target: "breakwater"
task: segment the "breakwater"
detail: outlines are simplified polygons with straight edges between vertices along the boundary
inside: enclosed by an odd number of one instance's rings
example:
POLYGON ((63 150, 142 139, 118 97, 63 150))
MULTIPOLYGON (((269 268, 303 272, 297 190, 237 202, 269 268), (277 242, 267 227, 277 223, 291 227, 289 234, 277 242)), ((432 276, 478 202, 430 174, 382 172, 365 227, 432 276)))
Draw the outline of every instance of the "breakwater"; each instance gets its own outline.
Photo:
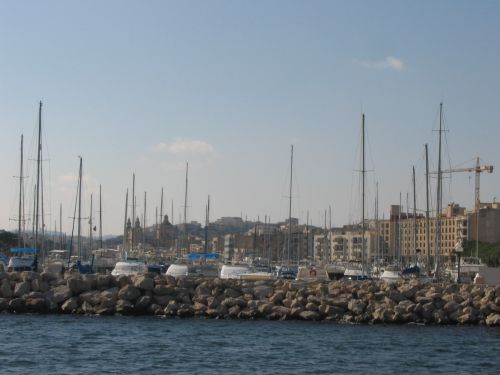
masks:
POLYGON ((111 315, 152 315, 183 318, 202 317, 213 319, 248 319, 325 321, 363 323, 478 324, 493 326, 500 326, 500 286, 423 283, 413 280, 389 284, 378 281, 353 282, 343 281, 319 282, 306 282, 282 280, 256 281, 209 279, 205 278, 194 279, 186 278, 177 279, 164 275, 148 274, 133 276, 87 275, 67 274, 59 277, 48 273, 20 272, 7 273, 1 272, 0 277, 0 311, 15 313, 55 313, 111 315))

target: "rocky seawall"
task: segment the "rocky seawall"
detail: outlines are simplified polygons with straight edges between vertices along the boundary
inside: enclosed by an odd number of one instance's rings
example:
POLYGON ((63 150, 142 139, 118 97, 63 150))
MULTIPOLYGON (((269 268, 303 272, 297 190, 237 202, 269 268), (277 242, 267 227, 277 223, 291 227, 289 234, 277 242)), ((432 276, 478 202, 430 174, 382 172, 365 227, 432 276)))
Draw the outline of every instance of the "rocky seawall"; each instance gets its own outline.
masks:
POLYGON ((415 280, 390 284, 372 281, 358 282, 337 281, 327 282, 303 282, 283 280, 271 281, 254 281, 207 279, 176 279, 164 275, 148 274, 135 276, 85 275, 66 274, 63 278, 47 273, 22 272, 4 273, 0 274, 0 312, 21 313, 54 313, 110 315, 151 315, 182 318, 199 317, 214 319, 252 319, 325 321, 359 323, 391 323, 456 324, 500 326, 500 286, 421 283, 415 280))

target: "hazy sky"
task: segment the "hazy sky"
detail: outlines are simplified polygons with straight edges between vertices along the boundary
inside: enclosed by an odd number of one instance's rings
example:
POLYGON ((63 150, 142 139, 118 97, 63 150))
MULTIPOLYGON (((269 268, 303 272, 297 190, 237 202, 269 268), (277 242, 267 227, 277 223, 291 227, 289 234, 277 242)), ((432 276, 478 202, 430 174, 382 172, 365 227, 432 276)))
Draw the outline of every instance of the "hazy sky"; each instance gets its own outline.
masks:
MULTIPOLYGON (((431 163, 436 168, 439 101, 444 101, 444 116, 447 129, 444 162, 448 166, 472 166, 477 155, 486 163, 500 167, 500 2, 492 1, 121 1, 0 1, 0 228, 16 229, 18 187, 20 134, 25 134, 25 159, 34 159, 38 101, 43 100, 45 200, 46 222, 50 229, 59 221, 59 203, 63 204, 63 230, 70 231, 79 155, 84 158, 84 217, 89 215, 90 194, 102 184, 104 233, 122 233, 126 188, 131 188, 132 172, 136 172, 138 212, 142 214, 144 191, 148 192, 147 221, 153 224, 163 185, 169 216, 173 199, 174 218, 177 223, 183 206, 185 162, 190 161, 188 220, 203 220, 208 193, 212 200, 211 217, 247 215, 250 220, 270 214, 272 222, 288 217, 288 189, 290 145, 294 144, 293 216, 305 222, 308 209, 313 223, 322 226, 324 209, 332 206, 334 226, 360 220, 359 175, 361 112, 366 114, 367 142, 367 216, 373 216, 375 181, 379 181, 381 218, 399 199, 399 193, 411 192, 411 166, 417 166, 417 207, 424 209, 424 144, 429 142, 431 163)), ((473 207, 474 176, 463 172, 446 180, 445 199, 473 207)), ((481 176, 481 200, 500 199, 500 172, 481 176)), ((26 214, 32 211, 33 161, 26 160, 26 214)))

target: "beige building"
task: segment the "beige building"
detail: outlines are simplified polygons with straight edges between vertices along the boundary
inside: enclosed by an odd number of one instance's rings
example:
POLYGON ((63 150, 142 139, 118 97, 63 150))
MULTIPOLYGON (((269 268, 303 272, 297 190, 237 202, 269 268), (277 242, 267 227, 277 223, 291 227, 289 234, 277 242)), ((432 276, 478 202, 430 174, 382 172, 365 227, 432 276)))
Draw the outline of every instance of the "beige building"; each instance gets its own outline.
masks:
MULTIPOLYGON (((435 256, 436 248, 436 233, 437 221, 435 217, 429 218, 429 242, 427 242, 427 221, 424 215, 417 215, 414 220, 413 215, 399 212, 400 207, 392 205, 390 219, 382 221, 380 225, 380 234, 388 244, 388 257, 391 259, 396 259, 400 257, 404 263, 410 262, 417 257, 426 260, 435 256)), ((445 261, 450 260, 453 255, 455 246, 458 241, 463 241, 469 239, 468 234, 469 220, 464 208, 452 203, 448 205, 444 213, 440 216, 441 238, 441 248, 440 253, 445 261)))

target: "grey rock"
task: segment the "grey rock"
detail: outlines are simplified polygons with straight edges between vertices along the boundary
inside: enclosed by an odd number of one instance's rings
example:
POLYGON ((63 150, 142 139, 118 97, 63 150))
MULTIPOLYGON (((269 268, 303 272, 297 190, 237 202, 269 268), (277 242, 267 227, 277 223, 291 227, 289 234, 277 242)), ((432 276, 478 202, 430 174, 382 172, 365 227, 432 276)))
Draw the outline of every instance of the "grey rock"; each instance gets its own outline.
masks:
POLYGON ((155 286, 154 284, 154 280, 151 278, 147 277, 144 275, 138 275, 137 277, 136 275, 134 282, 134 286, 140 289, 141 290, 153 290, 155 286))
POLYGON ((258 299, 262 299, 270 297, 273 293, 274 291, 272 287, 265 285, 259 285, 261 286, 256 286, 253 290, 253 295, 258 299))
POLYGON ((21 297, 27 294, 31 291, 31 282, 27 281, 23 281, 15 284, 14 291, 14 297, 21 297))
POLYGON ((13 294, 10 284, 10 280, 6 279, 2 281, 0 288, 0 295, 5 298, 11 298, 13 294))
POLYGON ((91 283, 89 280, 73 277, 71 277, 66 280, 67 281, 67 285, 68 287, 74 295, 77 295, 83 292, 86 292, 91 290, 91 283))
POLYGON ((46 302, 44 298, 29 298, 25 300, 25 305, 28 310, 32 312, 41 313, 45 312, 47 309, 46 302))
POLYGON ((92 290, 94 291, 89 291, 81 294, 80 297, 81 300, 91 305, 92 306, 96 306, 100 304, 101 298, 101 292, 100 292, 96 290, 92 290))
POLYGON ((135 302, 141 295, 141 293, 139 289, 133 285, 127 284, 119 290, 118 294, 118 298, 124 300, 130 301, 131 302, 135 302))
POLYGON ((314 311, 301 311, 303 312, 299 313, 299 317, 303 320, 310 321, 315 321, 320 320, 321 317, 320 317, 319 313, 318 313, 314 311))
POLYGON ((348 304, 348 309, 354 313, 355 315, 359 315, 362 314, 366 306, 366 305, 363 301, 355 299, 351 300, 350 300, 348 304))
POLYGON ((72 297, 72 293, 70 289, 66 285, 62 285, 52 289, 47 292, 46 293, 46 297, 47 299, 52 301, 57 304, 59 304, 72 297))
POLYGON ((485 322, 486 322, 486 325, 491 326, 500 326, 500 314, 495 313, 491 313, 493 314, 488 315, 485 322))
POLYGON ((130 315, 134 313, 134 308, 133 304, 129 301, 124 299, 119 299, 116 304, 116 313, 123 315, 130 315))
POLYGON ((9 301, 9 311, 15 312, 18 313, 23 313, 27 311, 25 300, 22 298, 14 298, 9 301))
POLYGON ((61 309, 63 313, 71 313, 75 312, 78 308, 79 307, 78 302, 78 297, 71 297, 62 304, 61 309))
POLYGON ((41 278, 36 278, 38 279, 34 279, 31 283, 31 289, 34 291, 43 292, 47 292, 49 289, 49 283, 41 278))

